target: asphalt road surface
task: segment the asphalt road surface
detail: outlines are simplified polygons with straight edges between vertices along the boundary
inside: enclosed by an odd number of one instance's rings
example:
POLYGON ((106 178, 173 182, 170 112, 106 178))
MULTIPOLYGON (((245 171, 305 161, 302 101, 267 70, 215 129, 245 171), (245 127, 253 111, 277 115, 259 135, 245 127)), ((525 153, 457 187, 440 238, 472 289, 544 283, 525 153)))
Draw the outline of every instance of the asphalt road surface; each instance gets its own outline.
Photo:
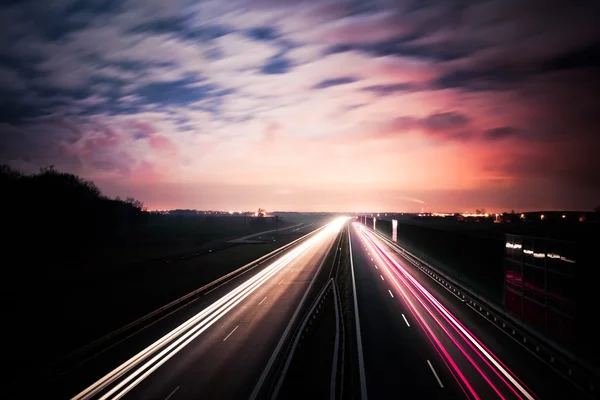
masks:
POLYGON ((152 399, 167 399, 171 400, 195 398, 246 399, 250 397, 301 301, 335 241, 345 222, 341 219, 335 221, 313 236, 282 255, 252 276, 244 279, 237 279, 216 289, 211 295, 215 297, 215 302, 138 354, 119 366, 77 395, 75 399, 105 398, 152 399))
POLYGON ((364 380, 368 399, 404 398, 419 399, 441 398, 506 399, 587 398, 584 394, 504 333, 480 316, 457 296, 428 277, 392 249, 390 245, 362 225, 353 222, 349 228, 351 232, 352 260, 356 284, 356 297, 360 322, 362 352, 364 356, 364 380))

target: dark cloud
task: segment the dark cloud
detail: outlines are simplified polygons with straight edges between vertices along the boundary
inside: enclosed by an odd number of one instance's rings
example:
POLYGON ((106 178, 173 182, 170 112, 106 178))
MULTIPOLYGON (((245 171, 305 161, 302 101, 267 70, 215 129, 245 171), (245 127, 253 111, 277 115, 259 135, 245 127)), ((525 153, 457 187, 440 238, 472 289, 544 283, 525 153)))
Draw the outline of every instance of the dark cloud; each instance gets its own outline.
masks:
POLYGON ((514 136, 520 134, 520 130, 514 127, 508 126, 502 126, 504 127, 499 127, 486 130, 484 133, 484 139, 494 140, 501 139, 514 136))
POLYGON ((131 32, 138 33, 148 32, 153 33, 161 34, 162 33, 177 33, 185 31, 187 18, 179 16, 172 16, 170 17, 157 19, 141 23, 131 29, 131 32))
POLYGON ((431 115, 421 120, 422 126, 429 131, 433 132, 444 131, 463 128, 469 124, 470 118, 465 115, 455 112, 439 112, 431 115))
MULTIPOLYGON (((98 18, 115 13, 121 8, 123 2, 116 0, 91 0, 55 1, 51 6, 43 0, 16 1, 13 7, 0 9, 0 13, 5 13, 11 16, 13 26, 27 27, 30 32, 50 41, 60 41, 68 34, 85 28, 98 18)), ((8 5, 4 1, 3 6, 8 5)))
POLYGON ((279 36, 274 28, 266 26, 251 28, 244 33, 249 37, 253 39, 258 40, 271 41, 277 39, 279 36))
POLYGON ((11 101, 8 97, 4 98, 0 97, 0 123, 20 124, 23 121, 27 119, 46 114, 37 107, 25 101, 13 98, 11 101))
POLYGON ((187 105, 205 99, 210 96, 211 92, 217 89, 214 85, 208 84, 203 84, 189 80, 176 81, 159 83, 153 83, 145 85, 136 90, 135 94, 146 99, 150 103, 169 105, 173 104, 182 105, 187 105), (195 83, 199 86, 190 86, 195 83))
POLYGON ((542 70, 550 71, 567 69, 590 68, 600 68, 600 41, 557 56, 549 60, 543 65, 542 70))
POLYGON ((183 31, 179 33, 184 38, 202 41, 207 41, 214 40, 234 32, 234 28, 224 25, 212 25, 208 24, 203 26, 194 28, 187 28, 183 31))
POLYGON ((392 56, 405 57, 411 57, 441 62, 442 61, 451 61, 470 56, 474 54, 474 50, 463 46, 453 46, 433 44, 425 44, 421 45, 409 43, 417 37, 414 34, 408 35, 374 43, 362 44, 349 43, 332 45, 323 52, 326 54, 332 54, 351 51, 357 51, 378 57, 392 56))
POLYGON ((390 137, 414 130, 419 130, 427 134, 442 140, 465 140, 471 136, 471 132, 469 126, 471 118, 463 114, 452 111, 435 113, 422 118, 407 116, 401 116, 384 125, 377 135, 379 137, 390 137))
POLYGON ((356 82, 360 80, 360 78, 349 76, 343 76, 345 77, 341 77, 324 80, 320 82, 313 86, 313 88, 318 89, 323 89, 335 86, 343 85, 356 82))
POLYGON ((506 89, 510 89, 512 84, 515 84, 523 80, 528 75, 524 72, 518 71, 513 68, 505 66, 497 66, 495 67, 479 67, 456 69, 451 71, 435 79, 431 84, 434 89, 460 88, 465 90, 482 91, 506 89))
POLYGON ((284 74, 288 72, 292 69, 293 65, 291 61, 286 58, 282 56, 278 55, 270 59, 265 65, 261 67, 261 73, 266 74, 284 74))
POLYGON ((23 165, 24 167, 31 166, 34 170, 41 166, 52 165, 60 166, 71 169, 80 167, 81 162, 78 155, 68 150, 71 145, 82 138, 83 132, 79 127, 63 118, 53 117, 30 119, 28 125, 16 126, 0 122, 0 163, 23 165))
POLYGON ((361 90, 374 93, 379 96, 384 96, 396 93, 407 92, 411 92, 419 90, 419 85, 411 82, 407 82, 405 83, 401 83, 381 85, 374 85, 362 88, 361 90))

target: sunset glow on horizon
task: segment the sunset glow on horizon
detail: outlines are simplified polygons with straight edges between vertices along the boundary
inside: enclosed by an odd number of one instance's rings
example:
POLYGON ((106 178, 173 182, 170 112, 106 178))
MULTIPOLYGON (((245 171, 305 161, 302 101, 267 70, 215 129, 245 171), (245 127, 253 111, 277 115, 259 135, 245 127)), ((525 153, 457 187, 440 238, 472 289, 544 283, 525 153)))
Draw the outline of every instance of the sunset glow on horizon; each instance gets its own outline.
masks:
POLYGON ((151 209, 273 210, 290 211, 419 211, 458 212, 485 208, 489 212, 547 210, 591 210, 600 200, 600 127, 596 97, 600 90, 596 76, 600 39, 594 30, 599 3, 583 2, 562 6, 559 2, 479 1, 400 2, 292 1, 125 1, 113 6, 64 0, 43 11, 24 4, 0 7, 1 19, 22 21, 1 38, 0 56, 0 161, 30 173, 48 165, 95 181, 107 196, 134 196, 151 209))

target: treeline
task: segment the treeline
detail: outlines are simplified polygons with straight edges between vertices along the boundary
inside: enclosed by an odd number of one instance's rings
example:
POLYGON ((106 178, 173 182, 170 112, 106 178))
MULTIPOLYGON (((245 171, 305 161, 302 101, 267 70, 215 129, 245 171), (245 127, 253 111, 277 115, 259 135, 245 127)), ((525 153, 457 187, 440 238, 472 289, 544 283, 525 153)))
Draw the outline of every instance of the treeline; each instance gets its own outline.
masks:
POLYGON ((57 250, 76 251, 75 246, 99 240, 105 240, 144 221, 148 213, 144 211, 143 203, 133 198, 113 199, 103 195, 98 187, 91 181, 83 179, 73 174, 56 171, 53 167, 42 168, 38 173, 28 175, 6 165, 0 165, 0 206, 2 211, 4 232, 8 234, 10 244, 18 248, 26 247, 34 251, 41 249, 53 253, 57 250))

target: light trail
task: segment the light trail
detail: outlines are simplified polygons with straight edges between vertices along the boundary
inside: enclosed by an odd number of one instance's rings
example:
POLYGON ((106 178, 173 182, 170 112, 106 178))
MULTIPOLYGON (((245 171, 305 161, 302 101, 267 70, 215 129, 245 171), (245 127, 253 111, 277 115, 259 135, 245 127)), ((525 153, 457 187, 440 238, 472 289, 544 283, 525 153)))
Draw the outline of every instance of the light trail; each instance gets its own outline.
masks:
MULTIPOLYGON (((497 387, 493 384, 489 378, 481 369, 472 358, 468 355, 466 351, 448 330, 441 322, 432 311, 415 292, 401 276, 398 277, 411 293, 416 300, 420 303, 423 308, 437 324, 457 348, 475 369, 484 379, 489 384, 492 389, 500 398, 504 399, 497 387)), ((468 387, 475 399, 480 397, 468 382, 461 372, 460 376, 463 383, 468 384, 468 387)), ((444 348, 444 353, 446 356, 451 358, 445 349, 444 348)), ((427 329, 431 332, 429 325, 425 322, 423 323, 427 325, 427 329)), ((397 281, 393 280, 395 284, 400 287, 397 281)), ((414 308, 413 313, 414 315, 415 311, 418 315, 418 311, 414 308)), ((440 342, 436 342, 441 346, 443 347, 440 342)), ((388 272, 391 275, 390 269, 388 272)), ((419 313, 419 318, 422 318, 419 313)))
MULTIPOLYGON (((379 249, 404 275, 408 277, 419 290, 440 311, 442 316, 450 325, 466 342, 492 371, 502 380, 517 397, 521 398, 516 389, 529 400, 535 399, 526 386, 494 355, 461 323, 434 297, 384 250, 380 246, 376 244, 379 249), (506 382, 505 377, 514 385, 514 388, 506 382), (494 366, 490 366, 490 361, 494 366)), ((398 274, 395 268, 394 273, 398 274)))
POLYGON ((500 360, 430 293, 379 244, 375 242, 375 237, 360 228, 362 234, 378 252, 384 262, 389 268, 388 272, 392 271, 403 283, 442 329, 455 344, 499 396, 502 397, 486 375, 464 351, 463 347, 454 341, 454 336, 449 333, 442 322, 432 313, 431 308, 437 311, 444 321, 448 323, 453 329, 479 357, 511 391, 516 397, 531 400, 537 399, 528 387, 511 371, 500 360), (421 297, 429 303, 431 307, 429 307, 420 299, 421 297), (422 295, 419 297, 413 287, 422 295))
POLYGON ((105 399, 112 398, 117 399, 122 397, 134 387, 177 353, 272 277, 310 248, 317 245, 341 229, 346 219, 338 218, 323 228, 323 230, 291 250, 286 254, 266 267, 261 271, 226 294, 209 306, 128 360, 75 396, 73 400, 91 399, 114 384, 127 373, 130 373, 100 398, 105 399), (159 353, 144 363, 144 361, 159 351, 159 353))
MULTIPOLYGON (((392 280, 408 307, 411 313, 419 325, 434 348, 451 372, 457 383, 465 393, 467 397, 471 397, 475 399, 479 399, 479 397, 472 386, 462 372, 454 360, 450 355, 428 323, 418 311, 416 307, 403 288, 394 278, 392 280), (467 394, 467 390, 472 395, 470 396, 467 394)), ((383 260, 384 268, 388 265, 386 260, 383 260)), ((405 321, 408 325, 408 322, 405 317, 405 321)))

